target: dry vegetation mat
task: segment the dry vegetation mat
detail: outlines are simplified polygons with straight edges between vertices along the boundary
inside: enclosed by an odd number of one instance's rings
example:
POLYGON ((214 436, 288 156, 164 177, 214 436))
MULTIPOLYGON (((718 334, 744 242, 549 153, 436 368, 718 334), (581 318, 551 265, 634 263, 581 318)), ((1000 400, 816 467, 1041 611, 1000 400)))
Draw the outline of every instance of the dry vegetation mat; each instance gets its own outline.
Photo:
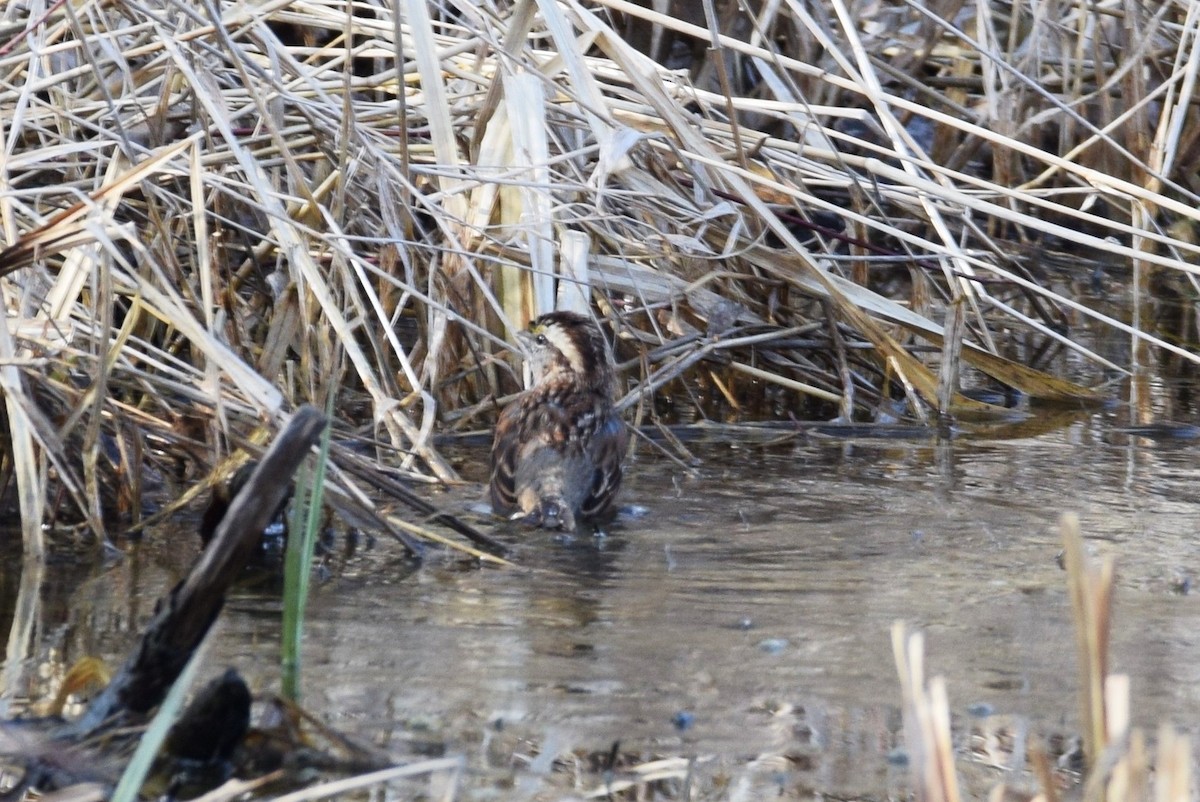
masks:
POLYGON ((362 501, 345 463, 361 458, 431 481, 457 478, 434 434, 483 428, 519 385, 510 334, 533 314, 555 306, 592 308, 613 333, 631 421, 712 417, 930 421, 993 419, 1013 412, 960 393, 962 385, 1009 387, 1034 400, 1093 404, 1108 397, 1095 386, 1144 364, 1153 348, 1194 361, 1186 343, 1153 335, 1140 310, 1161 276, 1185 295, 1192 292, 1196 211, 1198 7, 1188 2, 1067 4, 850 2, 660 3, 653 9, 622 1, 384 2, 166 0, 10 2, 0 14, 0 271, 7 326, 0 327, 0 384, 5 400, 3 483, 28 526, 68 507, 99 532, 112 512, 137 517, 144 478, 193 483, 239 448, 252 452, 293 407, 335 394, 339 434, 363 445, 334 459, 333 484, 362 501), (1074 331, 1109 327, 1126 345, 1101 352, 1074 331), (1096 283, 1126 302, 1123 314, 1080 299, 1096 283))

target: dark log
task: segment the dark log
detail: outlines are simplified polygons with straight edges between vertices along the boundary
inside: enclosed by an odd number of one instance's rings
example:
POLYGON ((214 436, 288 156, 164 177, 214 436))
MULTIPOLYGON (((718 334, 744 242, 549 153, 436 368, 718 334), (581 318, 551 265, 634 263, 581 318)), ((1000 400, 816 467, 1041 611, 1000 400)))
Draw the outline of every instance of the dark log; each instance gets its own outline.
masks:
POLYGON ((173 726, 164 744, 166 752, 177 759, 198 764, 228 763, 249 729, 252 700, 251 692, 237 670, 229 667, 224 674, 211 681, 198 693, 173 726))
POLYGON ((259 547, 262 532, 289 491, 293 474, 319 438, 327 422, 323 415, 312 406, 299 408, 232 503, 209 544, 187 577, 160 601, 138 647, 81 718, 64 729, 62 736, 84 737, 131 714, 142 716, 158 706, 206 635, 223 606, 227 591, 259 547))

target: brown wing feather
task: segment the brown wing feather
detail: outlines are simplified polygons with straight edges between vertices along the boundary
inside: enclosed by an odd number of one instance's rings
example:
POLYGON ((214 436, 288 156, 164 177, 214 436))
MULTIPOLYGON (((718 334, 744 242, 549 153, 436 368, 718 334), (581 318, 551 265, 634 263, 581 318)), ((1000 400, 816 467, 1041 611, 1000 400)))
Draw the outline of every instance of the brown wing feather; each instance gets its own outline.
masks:
POLYGON ((504 409, 498 421, 491 454, 492 471, 489 488, 493 510, 505 516, 518 510, 519 504, 516 483, 520 461, 537 448, 547 446, 566 452, 572 445, 569 414, 551 393, 535 390, 524 394, 504 409))
POLYGON ((628 431, 623 421, 611 409, 593 434, 590 446, 591 458, 594 469, 592 485, 580 509, 581 516, 587 518, 603 518, 611 512, 622 481, 622 463, 628 444, 628 431))
POLYGON ((490 459, 492 467, 489 487, 492 506, 495 513, 503 515, 511 514, 516 508, 516 490, 515 486, 516 464, 521 437, 519 422, 522 414, 520 401, 510 404, 504 409, 497 423, 490 459))

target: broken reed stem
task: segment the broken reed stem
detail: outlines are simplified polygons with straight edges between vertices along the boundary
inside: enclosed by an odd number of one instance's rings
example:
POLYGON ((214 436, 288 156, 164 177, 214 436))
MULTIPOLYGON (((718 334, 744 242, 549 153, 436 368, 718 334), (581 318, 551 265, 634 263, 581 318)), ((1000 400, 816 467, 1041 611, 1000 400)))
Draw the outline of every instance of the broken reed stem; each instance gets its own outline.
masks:
POLYGON ((1164 723, 1159 731, 1155 772, 1154 802, 1190 802, 1191 796, 1192 751, 1189 737, 1176 731, 1174 727, 1164 723))
POLYGON ((1042 796, 1046 802, 1058 802, 1059 798, 1049 759, 1047 753, 1045 741, 1036 736, 1031 739, 1028 754, 1037 784, 1042 790, 1042 796))
POLYGON ((892 629, 893 650, 901 683, 905 732, 916 798, 924 802, 960 802, 961 798, 955 769, 953 747, 950 730, 948 699, 943 678, 935 677, 926 685, 924 677, 924 639, 921 633, 908 633, 903 622, 896 622, 892 629))
MULTIPOLYGON (((1107 556, 1097 566, 1091 565, 1085 553, 1077 515, 1065 514, 1061 523, 1068 582, 1079 654, 1080 694, 1085 758, 1088 774, 1082 797, 1088 802, 1125 802, 1129 800, 1149 800, 1150 763, 1143 733, 1131 728, 1130 679, 1125 675, 1108 673, 1112 604, 1115 572, 1112 558, 1107 556)), ((1191 750, 1186 737, 1179 736, 1171 726, 1165 724, 1160 730, 1154 780, 1154 801, 1159 802, 1183 802, 1190 799, 1191 771, 1191 750)), ((1043 776, 1042 788, 1052 788, 1043 776)))
MULTIPOLYGON (((1068 584, 1079 651, 1082 717, 1087 778, 1077 797, 1087 802, 1191 802, 1191 749, 1189 739, 1167 724, 1159 729, 1157 755, 1153 772, 1143 732, 1131 728, 1130 677, 1107 674, 1114 575, 1113 559, 1105 557, 1097 567, 1090 564, 1085 554, 1077 515, 1063 514, 1061 524, 1068 584)), ((901 621, 892 627, 893 648, 902 691, 905 735, 913 781, 913 796, 921 802, 960 802, 949 723, 949 710, 943 678, 924 681, 923 635, 908 632, 901 621)), ((1032 772, 1042 793, 1034 799, 1056 802, 1061 799, 1043 741, 1034 738, 1028 751, 1032 772)), ((994 787, 988 798, 994 802, 1010 798, 1003 784, 994 787)))
POLYGON ((954 299, 947 310, 937 397, 939 419, 944 423, 951 423, 953 396, 958 393, 962 344, 965 328, 965 299, 959 286, 954 284, 954 299))
POLYGON ((1077 644, 1080 682, 1079 688, 1085 760, 1089 769, 1093 767, 1109 742, 1105 698, 1105 681, 1107 674, 1114 569, 1111 557, 1105 557, 1098 569, 1090 566, 1084 552, 1078 516, 1069 512, 1061 517, 1061 525, 1068 585, 1077 644))

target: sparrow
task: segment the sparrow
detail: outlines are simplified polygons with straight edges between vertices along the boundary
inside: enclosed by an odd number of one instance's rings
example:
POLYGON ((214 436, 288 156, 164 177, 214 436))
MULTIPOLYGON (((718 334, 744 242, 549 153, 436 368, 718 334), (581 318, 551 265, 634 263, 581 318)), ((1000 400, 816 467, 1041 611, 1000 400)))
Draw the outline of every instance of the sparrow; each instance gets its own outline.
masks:
POLYGON ((490 498, 494 512, 537 526, 573 531, 579 519, 601 520, 611 515, 622 478, 621 464, 628 441, 628 430, 612 404, 615 374, 609 351, 600 329, 586 316, 558 310, 534 319, 527 331, 518 334, 532 374, 532 384, 502 411, 496 428, 491 454, 490 498))

